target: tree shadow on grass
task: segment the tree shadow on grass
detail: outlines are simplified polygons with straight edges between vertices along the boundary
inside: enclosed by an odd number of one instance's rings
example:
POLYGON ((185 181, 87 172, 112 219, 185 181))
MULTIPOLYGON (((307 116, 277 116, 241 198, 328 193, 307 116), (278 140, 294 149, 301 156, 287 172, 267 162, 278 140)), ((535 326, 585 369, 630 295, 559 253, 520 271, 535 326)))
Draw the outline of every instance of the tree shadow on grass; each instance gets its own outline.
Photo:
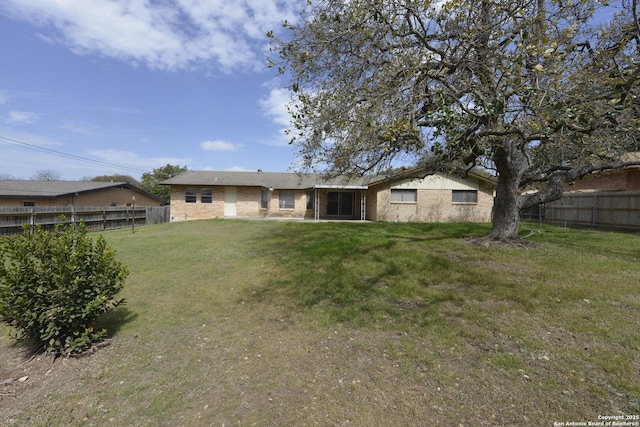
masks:
POLYGON ((123 306, 119 306, 100 317, 96 324, 96 329, 107 329, 107 337, 112 337, 124 327, 128 323, 136 319, 139 316, 134 312, 123 306))

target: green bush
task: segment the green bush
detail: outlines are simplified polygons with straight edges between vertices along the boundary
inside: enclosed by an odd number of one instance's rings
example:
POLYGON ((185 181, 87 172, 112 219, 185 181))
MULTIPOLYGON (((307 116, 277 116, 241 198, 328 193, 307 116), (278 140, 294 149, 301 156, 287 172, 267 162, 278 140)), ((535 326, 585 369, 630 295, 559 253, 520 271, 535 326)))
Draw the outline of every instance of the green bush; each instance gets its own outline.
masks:
POLYGON ((124 298, 115 298, 122 288, 128 273, 127 267, 115 258, 115 252, 101 235, 94 239, 88 237, 85 225, 81 223, 76 231, 70 226, 58 225, 54 232, 46 232, 37 227, 32 235, 26 225, 23 230, 23 234, 5 239, 0 245, 2 256, 0 264, 0 320, 15 328, 15 338, 27 340, 35 344, 38 348, 57 355, 71 355, 83 352, 106 335, 106 330, 94 330, 95 321, 102 315, 124 302, 124 298))

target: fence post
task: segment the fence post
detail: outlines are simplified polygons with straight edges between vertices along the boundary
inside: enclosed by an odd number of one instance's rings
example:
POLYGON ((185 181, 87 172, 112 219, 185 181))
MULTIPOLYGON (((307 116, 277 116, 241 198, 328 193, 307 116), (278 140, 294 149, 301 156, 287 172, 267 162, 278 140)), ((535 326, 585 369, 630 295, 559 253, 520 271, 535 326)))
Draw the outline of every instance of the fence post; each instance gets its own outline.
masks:
POLYGON ((35 225, 35 213, 34 209, 30 209, 30 216, 29 220, 30 230, 30 235, 33 235, 35 230, 34 231, 35 225))
POLYGON ((541 203, 539 203, 538 208, 538 227, 540 230, 542 221, 542 216, 543 204, 541 203))
POLYGON ((136 200, 135 196, 132 196, 132 220, 131 224, 132 230, 132 234, 135 233, 135 200, 136 200))

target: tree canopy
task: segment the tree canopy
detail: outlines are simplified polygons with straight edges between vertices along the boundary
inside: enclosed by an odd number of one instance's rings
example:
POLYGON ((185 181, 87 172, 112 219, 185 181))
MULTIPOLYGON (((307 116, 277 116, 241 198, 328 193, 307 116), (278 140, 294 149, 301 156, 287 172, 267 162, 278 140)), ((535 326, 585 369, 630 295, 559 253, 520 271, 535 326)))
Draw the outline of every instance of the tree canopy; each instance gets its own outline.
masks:
POLYGON ((167 201, 170 199, 170 189, 166 186, 159 185, 161 182, 187 171, 187 166, 182 167, 178 165, 172 165, 168 164, 162 167, 156 168, 151 172, 142 173, 140 184, 141 188, 167 201))
POLYGON ((462 173, 479 166, 493 170, 498 180, 491 238, 502 240, 517 238, 520 208, 559 198, 564 184, 591 172, 628 165, 622 159, 625 153, 639 150, 640 105, 638 95, 640 73, 638 0, 628 0, 606 3, 592 0, 553 1, 537 0, 434 1, 424 0, 310 0, 297 22, 283 24, 289 31, 287 39, 277 39, 270 33, 277 56, 271 63, 290 77, 289 88, 295 96, 289 106, 293 121, 290 140, 299 148, 303 168, 335 174, 363 174, 385 170, 401 156, 429 159, 429 167, 462 173), (524 187, 540 190, 524 194, 524 187))

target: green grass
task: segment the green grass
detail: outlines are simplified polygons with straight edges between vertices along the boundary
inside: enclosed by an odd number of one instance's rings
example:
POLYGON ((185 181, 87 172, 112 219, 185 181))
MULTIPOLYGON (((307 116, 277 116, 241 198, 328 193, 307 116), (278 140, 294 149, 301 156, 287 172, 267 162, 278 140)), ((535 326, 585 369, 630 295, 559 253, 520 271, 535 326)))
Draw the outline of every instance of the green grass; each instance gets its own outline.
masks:
POLYGON ((520 248, 488 248, 469 244, 466 238, 488 234, 487 224, 436 224, 330 223, 214 220, 177 223, 104 233, 131 272, 123 292, 128 304, 102 320, 114 334, 109 346, 89 356, 39 368, 5 338, 0 338, 0 351, 12 355, 12 363, 0 366, 0 378, 21 377, 26 369, 31 377, 17 397, 0 400, 0 424, 19 425, 313 425, 427 425, 552 425, 554 421, 597 421, 597 415, 640 414, 640 235, 522 225, 532 245, 520 248))

